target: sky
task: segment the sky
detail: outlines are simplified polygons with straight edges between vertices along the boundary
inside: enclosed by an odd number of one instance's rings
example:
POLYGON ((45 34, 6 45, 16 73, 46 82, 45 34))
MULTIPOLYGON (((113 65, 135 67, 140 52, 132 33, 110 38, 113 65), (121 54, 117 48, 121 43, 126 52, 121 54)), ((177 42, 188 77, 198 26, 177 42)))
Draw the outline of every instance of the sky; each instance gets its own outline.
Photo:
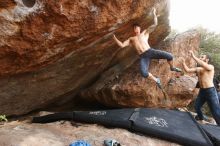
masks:
POLYGON ((170 0, 171 5, 170 16, 170 22, 171 28, 181 32, 185 31, 189 29, 197 26, 201 26, 208 29, 208 30, 220 33, 220 0, 170 0))

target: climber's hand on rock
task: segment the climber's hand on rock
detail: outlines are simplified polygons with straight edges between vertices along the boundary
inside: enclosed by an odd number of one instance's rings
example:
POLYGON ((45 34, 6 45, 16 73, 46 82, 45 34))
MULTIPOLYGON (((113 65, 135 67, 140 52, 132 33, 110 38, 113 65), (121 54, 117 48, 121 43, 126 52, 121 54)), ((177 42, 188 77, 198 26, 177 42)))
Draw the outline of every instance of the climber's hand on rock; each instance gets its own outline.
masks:
POLYGON ((189 52, 191 57, 192 56, 193 57, 194 56, 194 52, 191 50, 189 52))
POLYGON ((181 63, 185 63, 185 58, 181 57, 180 58, 181 63))
POLYGON ((153 7, 152 12, 155 16, 156 14, 156 9, 157 8, 153 7))

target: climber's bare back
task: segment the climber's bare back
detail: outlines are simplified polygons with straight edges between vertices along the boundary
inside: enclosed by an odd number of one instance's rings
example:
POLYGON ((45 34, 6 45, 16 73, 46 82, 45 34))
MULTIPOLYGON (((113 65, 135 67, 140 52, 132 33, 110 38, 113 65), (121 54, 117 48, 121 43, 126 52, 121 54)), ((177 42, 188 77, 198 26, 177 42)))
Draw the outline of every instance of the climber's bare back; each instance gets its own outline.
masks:
POLYGON ((148 43, 149 34, 148 33, 146 34, 145 35, 143 31, 142 33, 133 37, 129 38, 130 43, 135 49, 139 55, 150 49, 150 47, 148 43))

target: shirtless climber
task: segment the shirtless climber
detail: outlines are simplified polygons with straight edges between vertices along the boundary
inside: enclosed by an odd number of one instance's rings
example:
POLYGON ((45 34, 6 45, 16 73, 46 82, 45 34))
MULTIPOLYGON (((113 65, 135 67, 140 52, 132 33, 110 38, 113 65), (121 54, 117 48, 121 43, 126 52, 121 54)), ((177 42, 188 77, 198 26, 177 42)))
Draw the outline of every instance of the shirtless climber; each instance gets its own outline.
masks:
POLYGON ((183 66, 186 72, 191 73, 197 73, 198 77, 199 84, 200 88, 199 93, 195 102, 195 111, 196 109, 198 119, 202 121, 204 120, 204 116, 201 110, 201 109, 205 102, 207 102, 213 116, 213 117, 218 125, 220 125, 220 107, 216 89, 215 89, 213 81, 214 75, 214 66, 210 64, 208 64, 210 59, 211 58, 207 55, 201 55, 200 58, 197 58, 191 50, 190 53, 190 54, 195 61, 196 61, 199 66, 194 68, 188 68, 188 66, 186 64, 184 59, 182 59, 183 61, 183 66))
POLYGON ((156 9, 154 8, 153 7, 154 24, 149 27, 141 32, 141 28, 140 25, 136 24, 133 25, 133 29, 135 34, 135 36, 128 38, 126 41, 122 42, 117 39, 115 35, 113 35, 113 38, 118 45, 122 48, 126 47, 127 46, 132 45, 140 56, 140 69, 142 76, 146 78, 148 77, 156 82, 157 86, 161 89, 162 89, 162 87, 160 79, 152 75, 148 70, 151 58, 152 59, 166 59, 168 62, 170 66, 171 71, 181 72, 181 69, 173 67, 173 55, 167 52, 154 49, 150 47, 148 43, 149 35, 150 33, 154 31, 158 23, 156 12, 156 9))

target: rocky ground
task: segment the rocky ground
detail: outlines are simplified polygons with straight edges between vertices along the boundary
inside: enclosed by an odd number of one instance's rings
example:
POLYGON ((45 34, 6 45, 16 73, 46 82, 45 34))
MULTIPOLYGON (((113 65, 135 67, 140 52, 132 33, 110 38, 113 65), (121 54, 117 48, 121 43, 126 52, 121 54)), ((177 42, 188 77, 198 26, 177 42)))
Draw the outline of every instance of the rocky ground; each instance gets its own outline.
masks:
MULTIPOLYGON (((93 124, 86 124, 78 123, 67 121, 60 121, 52 123, 44 124, 35 124, 31 123, 31 116, 27 116, 21 118, 21 117, 17 120, 13 119, 13 120, 6 123, 1 123, 0 128, 0 146, 67 146, 71 143, 77 140, 85 140, 93 146, 103 146, 104 139, 115 139, 120 142, 124 146, 180 146, 177 144, 155 138, 140 134, 131 132, 125 129, 115 128, 107 128, 99 125, 93 124)), ((33 115, 44 115, 48 112, 41 112, 38 114, 33 115)))
MULTIPOLYGON (((35 116, 41 116, 46 115, 52 112, 36 112, 23 116, 10 118, 8 122, 0 122, 0 146, 61 146, 67 146, 71 143, 78 140, 85 140, 93 146, 104 146, 103 142, 107 139, 115 139, 120 142, 124 146, 180 146, 179 144, 144 135, 140 133, 136 133, 129 131, 125 129, 105 127, 100 125, 95 124, 91 124, 79 123, 72 121, 59 121, 51 123, 43 124, 31 123, 32 117, 35 116)), ((182 108, 178 110, 184 111, 188 111, 187 108, 182 108)), ((210 123, 215 124, 214 120, 210 117, 210 123)), ((191 112, 193 116, 196 113, 191 112)))

